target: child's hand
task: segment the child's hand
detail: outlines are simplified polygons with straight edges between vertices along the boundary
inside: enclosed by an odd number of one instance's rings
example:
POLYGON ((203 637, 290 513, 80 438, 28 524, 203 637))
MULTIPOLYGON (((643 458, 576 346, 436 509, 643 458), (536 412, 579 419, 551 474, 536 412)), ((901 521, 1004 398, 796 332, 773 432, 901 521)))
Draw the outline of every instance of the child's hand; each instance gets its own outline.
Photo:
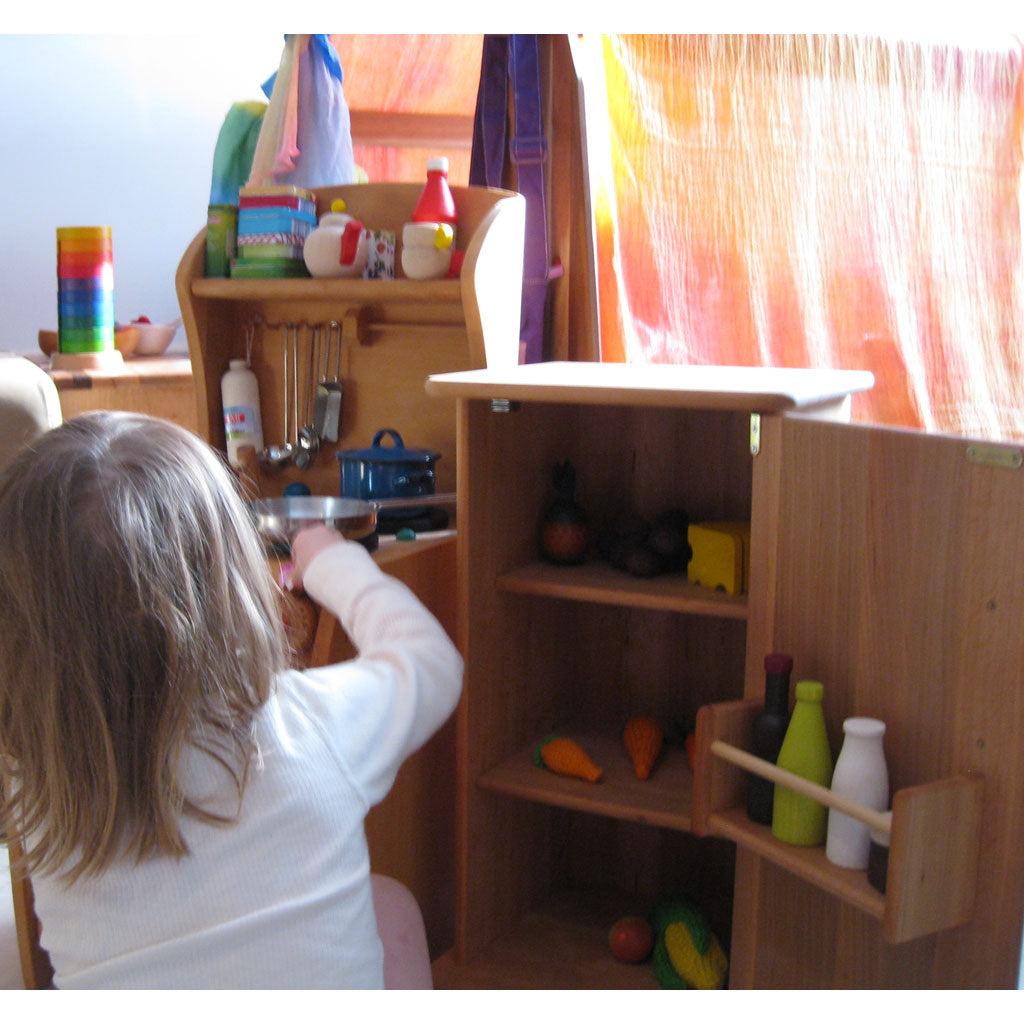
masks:
POLYGON ((304 528, 297 533, 291 544, 292 562, 291 587, 295 590, 303 590, 302 582, 305 570, 316 555, 325 548, 340 543, 348 543, 340 532, 321 524, 304 528))

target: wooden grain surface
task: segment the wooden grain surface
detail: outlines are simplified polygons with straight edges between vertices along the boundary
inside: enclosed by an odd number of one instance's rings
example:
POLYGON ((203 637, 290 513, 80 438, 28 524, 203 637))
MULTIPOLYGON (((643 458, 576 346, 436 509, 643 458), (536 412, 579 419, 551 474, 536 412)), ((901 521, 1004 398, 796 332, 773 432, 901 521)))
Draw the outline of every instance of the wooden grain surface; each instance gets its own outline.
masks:
MULTIPOLYGON (((838 902, 776 868, 738 859, 736 933, 756 936, 734 960, 733 984, 756 987, 1016 987, 1024 922, 1024 853, 1019 824, 1024 816, 1024 668, 1020 640, 1024 632, 1024 536, 1015 526, 1024 508, 1024 477, 1020 470, 971 461, 969 440, 873 427, 766 418, 754 471, 754 552, 746 694, 757 698, 763 687, 762 657, 772 649, 792 652, 795 677, 823 681, 825 712, 834 754, 840 750, 842 720, 864 714, 886 721, 885 749, 893 791, 959 775, 984 777, 976 899, 970 923, 894 947, 838 902)), ((926 847, 936 827, 934 818, 920 839, 926 847)))

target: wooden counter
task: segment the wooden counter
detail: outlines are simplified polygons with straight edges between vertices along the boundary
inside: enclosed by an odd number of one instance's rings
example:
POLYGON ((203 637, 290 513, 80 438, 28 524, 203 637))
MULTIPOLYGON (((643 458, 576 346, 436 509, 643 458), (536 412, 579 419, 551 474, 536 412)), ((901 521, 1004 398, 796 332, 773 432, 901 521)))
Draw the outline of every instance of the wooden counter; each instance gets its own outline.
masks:
POLYGON ((171 351, 161 356, 134 356, 126 359, 122 368, 116 371, 96 370, 83 371, 51 370, 49 359, 41 354, 33 354, 26 357, 45 370, 54 381, 59 394, 63 416, 67 419, 86 411, 106 409, 142 412, 170 420, 192 431, 197 432, 197 410, 192 365, 187 351, 171 351))

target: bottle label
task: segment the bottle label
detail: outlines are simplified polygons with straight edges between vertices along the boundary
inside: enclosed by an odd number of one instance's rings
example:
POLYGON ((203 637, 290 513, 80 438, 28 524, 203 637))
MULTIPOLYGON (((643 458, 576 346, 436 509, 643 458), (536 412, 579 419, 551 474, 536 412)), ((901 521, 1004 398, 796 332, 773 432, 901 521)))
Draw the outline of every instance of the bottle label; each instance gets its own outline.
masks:
POLYGON ((224 408, 224 420, 226 438, 227 442, 252 443, 261 435, 261 428, 258 408, 247 405, 236 405, 224 408))

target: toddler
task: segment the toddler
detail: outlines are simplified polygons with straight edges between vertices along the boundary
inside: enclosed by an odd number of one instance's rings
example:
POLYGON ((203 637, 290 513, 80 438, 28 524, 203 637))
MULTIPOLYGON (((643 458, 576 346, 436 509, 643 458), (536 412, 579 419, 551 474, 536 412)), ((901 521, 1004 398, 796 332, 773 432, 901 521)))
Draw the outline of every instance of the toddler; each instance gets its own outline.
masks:
POLYGON ((375 923, 363 818, 388 791, 403 760, 427 740, 452 713, 461 691, 462 660, 441 626, 403 584, 381 572, 363 547, 322 526, 304 530, 294 539, 295 583, 337 616, 359 652, 353 661, 307 670, 289 668, 278 591, 250 516, 222 459, 196 436, 166 421, 128 413, 90 413, 67 421, 22 452, 0 477, 0 828, 22 844, 57 988, 362 988, 382 985, 382 951, 375 923))

